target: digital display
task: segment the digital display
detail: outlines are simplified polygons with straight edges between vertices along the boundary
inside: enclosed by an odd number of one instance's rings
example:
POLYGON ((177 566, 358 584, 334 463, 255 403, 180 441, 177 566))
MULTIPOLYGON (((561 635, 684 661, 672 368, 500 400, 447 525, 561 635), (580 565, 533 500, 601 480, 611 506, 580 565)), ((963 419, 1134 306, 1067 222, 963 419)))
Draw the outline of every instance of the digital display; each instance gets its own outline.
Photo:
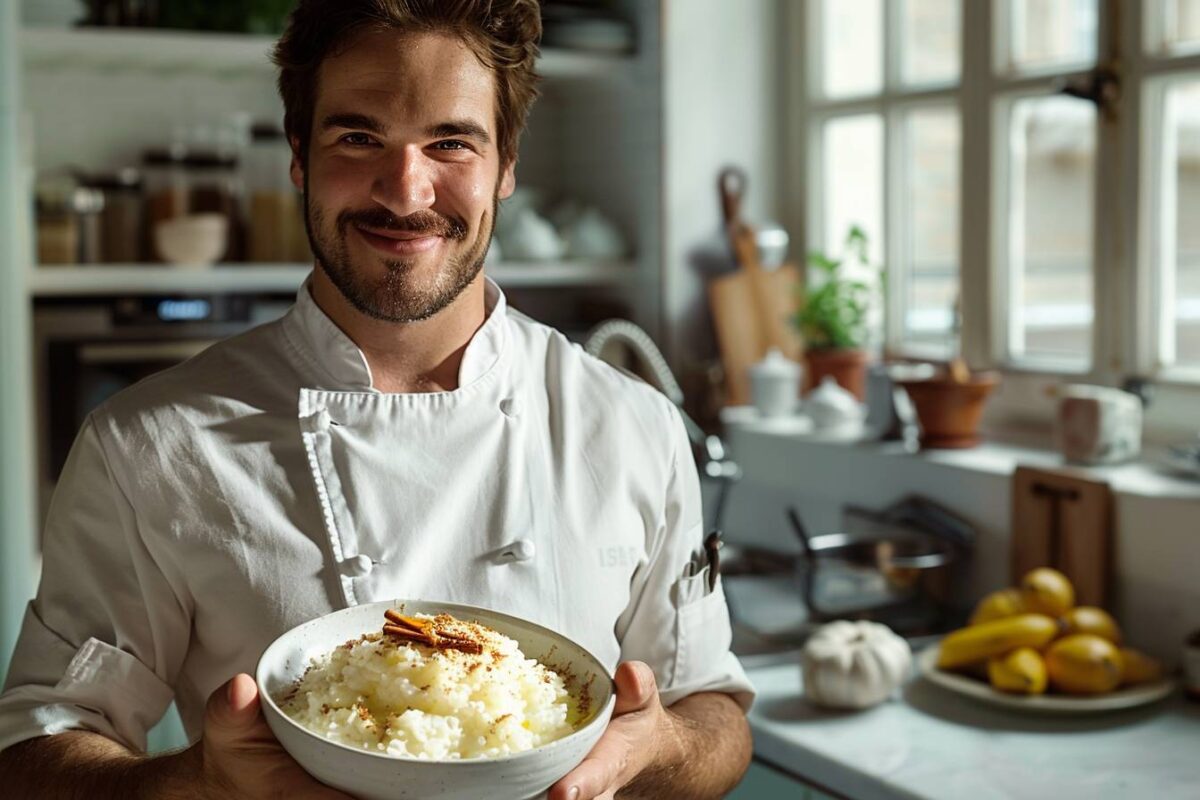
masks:
POLYGON ((212 312, 212 306, 210 301, 202 299, 168 299, 159 301, 156 310, 157 315, 160 320, 169 322, 176 321, 196 321, 208 319, 212 312))

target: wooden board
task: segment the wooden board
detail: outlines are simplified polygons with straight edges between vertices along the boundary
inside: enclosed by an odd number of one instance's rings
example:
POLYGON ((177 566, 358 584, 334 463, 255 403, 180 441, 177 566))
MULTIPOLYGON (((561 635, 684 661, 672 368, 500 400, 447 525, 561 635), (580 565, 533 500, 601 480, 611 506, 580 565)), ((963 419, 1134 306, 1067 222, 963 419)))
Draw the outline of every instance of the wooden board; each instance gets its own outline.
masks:
POLYGON ((1085 478, 1066 470, 1055 471, 1018 467, 1013 476, 1012 553, 1011 575, 1014 585, 1029 570, 1042 566, 1054 567, 1068 576, 1076 587, 1076 604, 1106 607, 1109 600, 1112 570, 1112 493, 1107 483, 1085 478))
POLYGON ((770 347, 777 347, 790 358, 798 361, 802 353, 802 342, 790 319, 797 310, 800 273, 795 265, 784 265, 775 270, 758 272, 758 279, 764 284, 761 289, 755 282, 755 277, 743 269, 712 279, 708 287, 709 301, 726 380, 728 405, 742 405, 750 403, 748 368, 763 358, 770 347), (759 311, 760 301, 770 302, 770 320, 759 311))

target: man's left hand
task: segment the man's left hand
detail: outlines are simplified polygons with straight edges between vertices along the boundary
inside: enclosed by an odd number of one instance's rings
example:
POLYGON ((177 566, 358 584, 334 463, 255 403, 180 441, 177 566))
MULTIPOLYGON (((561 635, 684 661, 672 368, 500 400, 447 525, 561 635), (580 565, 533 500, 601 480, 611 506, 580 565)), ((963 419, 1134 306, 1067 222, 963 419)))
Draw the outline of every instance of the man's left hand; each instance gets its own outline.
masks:
POLYGON ((548 800, 609 800, 654 761, 664 743, 665 728, 671 725, 669 715, 661 704, 653 671, 646 663, 630 660, 619 665, 615 675, 616 695, 613 717, 604 733, 588 756, 572 771, 554 785, 549 792, 548 800))

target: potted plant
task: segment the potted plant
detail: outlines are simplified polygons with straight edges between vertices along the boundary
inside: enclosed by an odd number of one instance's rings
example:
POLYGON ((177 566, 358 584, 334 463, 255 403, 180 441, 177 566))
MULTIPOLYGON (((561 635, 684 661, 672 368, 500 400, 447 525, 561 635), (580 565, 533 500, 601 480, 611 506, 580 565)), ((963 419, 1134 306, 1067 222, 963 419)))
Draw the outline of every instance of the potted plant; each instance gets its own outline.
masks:
POLYGON ((868 238, 861 228, 856 225, 851 227, 846 237, 843 257, 835 258, 828 254, 814 251, 808 255, 810 285, 804 293, 794 320, 804 339, 806 368, 805 391, 819 385, 825 376, 833 376, 838 383, 862 401, 865 395, 866 367, 870 357, 865 349, 869 332, 869 314, 874 292, 873 282, 860 277, 870 266, 868 260, 868 238), (857 266, 857 275, 851 272, 851 265, 857 266))

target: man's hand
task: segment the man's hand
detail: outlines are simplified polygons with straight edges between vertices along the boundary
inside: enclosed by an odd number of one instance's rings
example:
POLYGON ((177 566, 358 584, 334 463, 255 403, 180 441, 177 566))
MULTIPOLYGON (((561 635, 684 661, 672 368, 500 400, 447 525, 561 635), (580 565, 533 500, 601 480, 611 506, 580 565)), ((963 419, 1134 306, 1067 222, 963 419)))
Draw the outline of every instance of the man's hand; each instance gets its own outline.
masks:
POLYGON ((654 675, 649 665, 634 661, 620 664, 615 674, 616 698, 613 715, 607 729, 587 757, 572 771, 551 788, 547 800, 590 800, 595 797, 608 800, 656 760, 659 748, 664 746, 663 734, 669 735, 671 722, 660 700, 654 675))
POLYGON ((352 800, 347 796, 320 783, 309 775, 292 759, 275 738, 261 713, 257 685, 248 674, 237 675, 210 696, 205 714, 203 738, 196 746, 201 761, 201 781, 205 789, 204 797, 250 800, 285 797, 289 800, 352 800))

